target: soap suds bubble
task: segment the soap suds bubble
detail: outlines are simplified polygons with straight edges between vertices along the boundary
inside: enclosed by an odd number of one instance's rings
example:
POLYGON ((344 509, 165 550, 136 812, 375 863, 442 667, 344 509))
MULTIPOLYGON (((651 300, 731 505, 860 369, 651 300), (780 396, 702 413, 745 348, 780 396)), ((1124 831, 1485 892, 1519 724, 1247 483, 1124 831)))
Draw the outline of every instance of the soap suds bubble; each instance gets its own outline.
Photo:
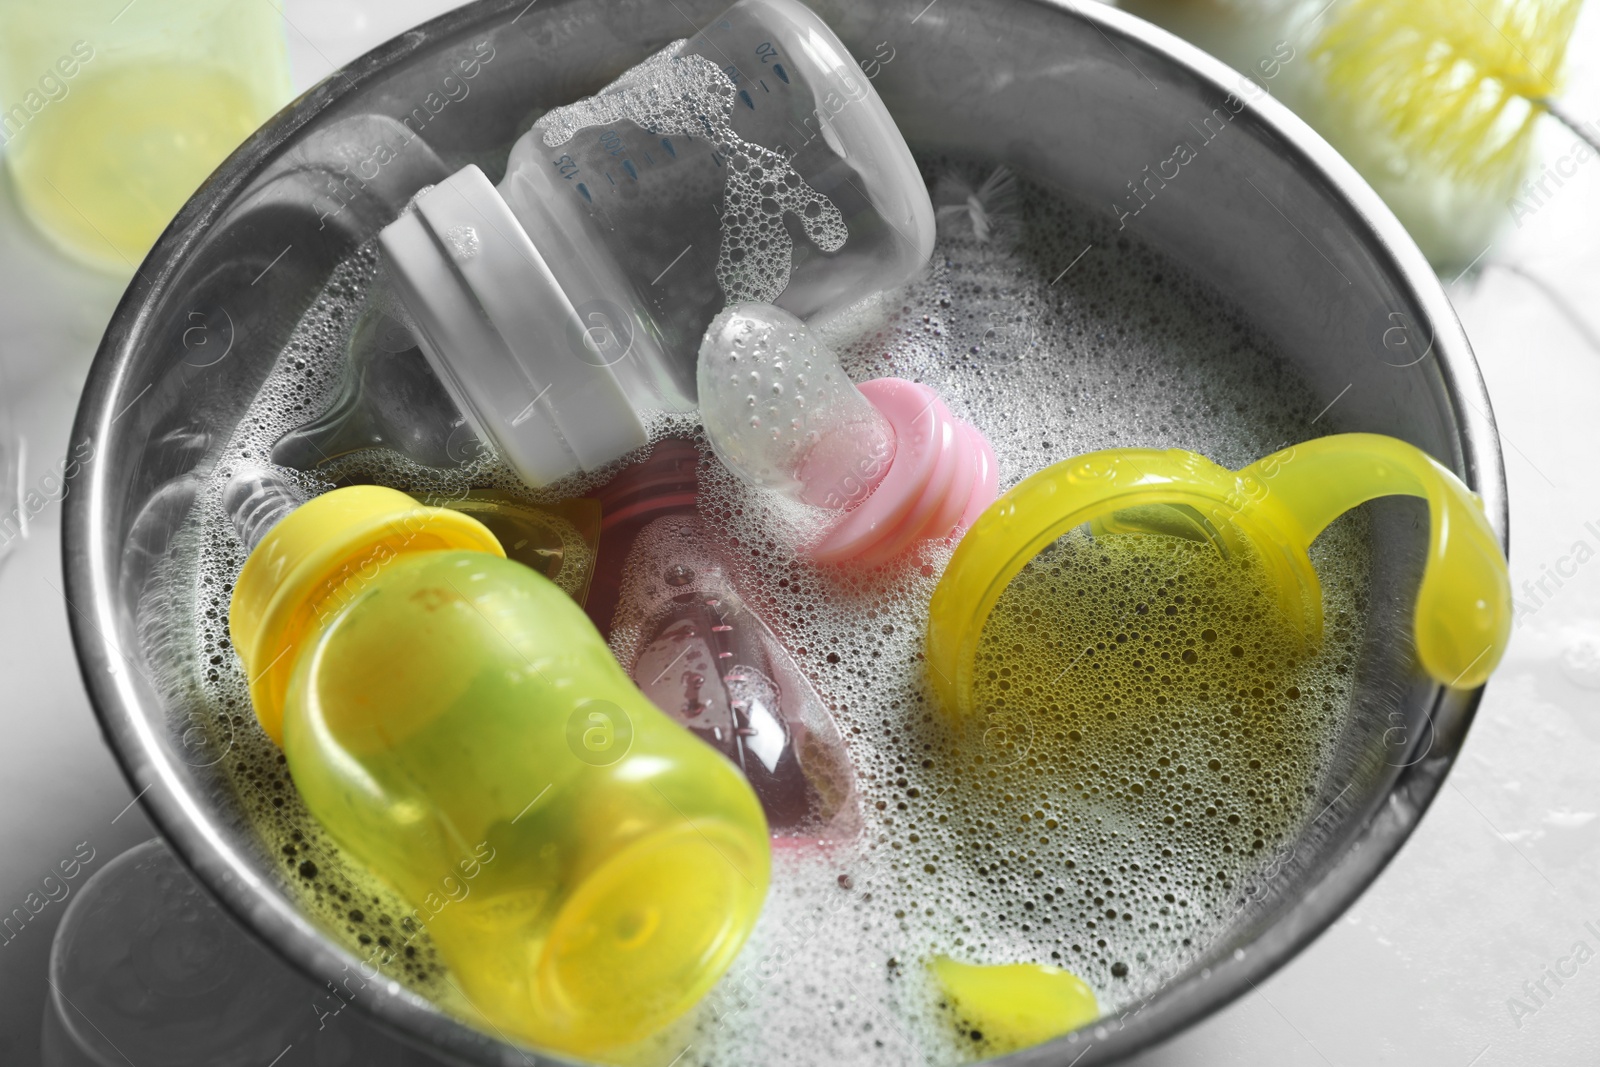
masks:
POLYGON ((992 876, 1009 865, 990 848, 985 826, 1021 815, 1039 856, 1055 855, 1065 872, 1023 891, 1023 919, 1082 931, 1065 964, 1101 990, 1125 980, 1130 992, 1153 992, 1151 977, 1175 973, 1236 916, 1263 859, 1289 849, 1320 777, 1327 713, 1347 697, 1348 685, 1335 671, 1336 656, 1314 654, 1276 609, 1268 581, 1250 558, 1225 560, 1207 543, 1168 537, 1112 536, 1096 539, 1077 531, 1057 541, 1027 565, 1003 593, 979 642, 973 693, 984 741, 969 765, 967 821, 984 848, 972 848, 979 876, 992 876), (1119 839, 1115 867, 1081 838, 1113 826, 1119 839), (1007 719, 1005 748, 996 750, 987 720, 1007 719))
MULTIPOLYGON (((977 724, 953 724, 933 706, 923 655, 928 602, 955 544, 923 541, 895 562, 867 570, 817 567, 802 554, 831 513, 753 489, 721 467, 701 438, 702 520, 741 597, 779 636, 826 703, 848 744, 863 805, 864 830, 852 843, 825 849, 775 849, 773 887, 754 936, 728 975, 686 1019, 617 1058, 642 1064, 814 1064, 973 1060, 987 1047, 956 1027, 925 967, 936 952, 979 963, 1029 961, 1062 965, 1086 978, 1109 1013, 1129 1006, 1203 953, 1263 895, 1313 809, 1329 747, 1348 717, 1348 677, 1364 632, 1367 552, 1360 515, 1338 520, 1312 549, 1324 586, 1327 635, 1320 653, 1299 651, 1249 595, 1205 586, 1234 582, 1223 562, 1180 542, 1141 547, 1071 535, 1018 576, 984 642, 995 677, 980 688, 991 713, 977 724), (1098 643, 1091 668, 1072 659, 1098 643)), ((1013 240, 981 242, 972 227, 948 226, 922 279, 831 328, 827 338, 855 381, 893 374, 929 385, 995 444, 1004 489, 1052 462, 1107 446, 1189 447, 1233 468, 1315 433, 1313 395, 1240 314, 1106 219, 1021 180, 1013 240)), ((202 485, 187 528, 145 603, 151 637, 170 649, 188 641, 187 679, 168 688, 223 753, 216 765, 292 897, 330 936, 362 959, 394 957, 388 974, 468 1019, 411 909, 339 850, 300 803, 280 754, 257 727, 225 618, 242 551, 217 501, 238 466, 264 461, 278 436, 321 413, 337 391, 346 341, 375 269, 370 249, 335 271, 202 485)), ((432 471, 388 451, 356 453, 300 481, 309 493, 343 482, 374 481, 424 495, 497 487, 535 503, 582 493, 607 481, 614 468, 530 492, 489 452, 460 470, 432 471)), ((648 414, 650 440, 696 436, 694 416, 648 414)), ((976 189, 993 167, 927 160, 931 179, 954 172, 976 189)))
POLYGON ((836 204, 812 188, 780 153, 740 137, 731 120, 737 91, 734 83, 714 62, 698 54, 678 55, 687 41, 682 39, 667 46, 592 97, 551 110, 537 122, 547 147, 560 147, 583 129, 629 120, 653 135, 708 136, 726 163, 717 278, 729 305, 746 302, 772 303, 789 281, 793 242, 783 221, 786 214, 796 218, 807 237, 823 252, 835 252, 844 245, 849 230, 836 204))

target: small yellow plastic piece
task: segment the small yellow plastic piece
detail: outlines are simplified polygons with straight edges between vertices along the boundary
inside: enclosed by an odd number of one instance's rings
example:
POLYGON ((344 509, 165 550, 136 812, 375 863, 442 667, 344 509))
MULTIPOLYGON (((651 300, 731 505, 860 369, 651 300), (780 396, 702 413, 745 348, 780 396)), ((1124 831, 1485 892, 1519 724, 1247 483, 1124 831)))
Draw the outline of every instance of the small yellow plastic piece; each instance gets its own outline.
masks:
MULTIPOLYGON (((652 705, 624 672, 580 606, 542 574, 504 557, 489 530, 458 511, 428 508, 393 490, 363 486, 336 490, 303 505, 272 528, 247 560, 229 612, 233 638, 249 675, 259 717, 281 746, 300 798, 343 850, 393 886, 433 941, 469 1011, 497 1033, 588 1060, 647 1037, 690 1009, 731 965, 759 917, 771 874, 768 829, 759 801, 739 769, 652 705)), ((392 962, 395 945, 377 956, 379 966, 392 962)))
POLYGON ((473 516, 494 534, 504 549, 507 557, 525 565, 553 581, 580 605, 584 604, 595 572, 601 528, 601 502, 587 497, 535 506, 495 490, 473 490, 462 497, 442 502, 441 506, 473 516))
POLYGON ((1435 680, 1449 687, 1474 688, 1484 683, 1505 651, 1511 624, 1511 591, 1505 559, 1479 499, 1457 477, 1415 446, 1384 435, 1343 433, 1287 448, 1234 473, 1193 452, 1121 449, 1092 453, 1053 465, 1024 480, 992 505, 964 536, 932 598, 926 652, 936 690, 945 708, 959 716, 970 715, 973 666, 980 634, 1001 593, 1022 567, 1063 533, 1088 522, 1094 532, 1159 534, 1208 541, 1224 554, 1255 551, 1276 590, 1280 608, 1313 646, 1321 642, 1321 586, 1307 553, 1315 537, 1340 514, 1371 499, 1395 494, 1426 498, 1430 509, 1429 549, 1414 612, 1415 641, 1422 666, 1435 680))
POLYGON ((929 963, 944 992, 964 1024, 981 1031, 984 1040, 1001 1052, 1034 1046, 1093 1022, 1099 1017, 1100 1009, 1094 992, 1081 978, 1057 966, 1026 963, 975 966, 939 955, 929 963))

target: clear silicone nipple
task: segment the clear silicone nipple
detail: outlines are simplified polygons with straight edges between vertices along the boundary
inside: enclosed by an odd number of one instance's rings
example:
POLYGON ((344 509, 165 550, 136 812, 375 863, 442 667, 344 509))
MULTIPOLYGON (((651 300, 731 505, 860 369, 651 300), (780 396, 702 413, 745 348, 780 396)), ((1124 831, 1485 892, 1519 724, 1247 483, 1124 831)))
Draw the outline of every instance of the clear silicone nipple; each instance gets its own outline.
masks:
POLYGON ((397 451, 425 467, 451 468, 473 460, 484 450, 482 444, 431 369, 399 305, 380 282, 352 331, 341 390, 329 408, 315 419, 283 436, 273 447, 272 461, 297 470, 317 470, 348 454, 367 449, 382 448, 397 451))
POLYGON ((252 551, 264 538, 267 532, 308 498, 307 494, 281 473, 269 468, 248 467, 235 474, 224 489, 221 503, 247 552, 252 551))
POLYGON ((697 376, 701 417, 715 452, 730 469, 753 484, 774 490, 805 503, 836 509, 847 508, 865 498, 887 471, 895 452, 895 435, 887 420, 856 387, 833 355, 798 318, 770 304, 745 303, 729 308, 714 319, 701 344, 697 376))
POLYGON ((702 421, 714 451, 726 466, 749 482, 809 504, 850 512, 809 551, 817 561, 879 563, 894 557, 917 539, 944 537, 973 520, 994 498, 999 477, 993 453, 980 431, 955 417, 930 387, 896 378, 877 379, 856 387, 833 354, 800 320, 773 305, 746 303, 724 310, 709 327, 699 353, 698 386, 702 421))

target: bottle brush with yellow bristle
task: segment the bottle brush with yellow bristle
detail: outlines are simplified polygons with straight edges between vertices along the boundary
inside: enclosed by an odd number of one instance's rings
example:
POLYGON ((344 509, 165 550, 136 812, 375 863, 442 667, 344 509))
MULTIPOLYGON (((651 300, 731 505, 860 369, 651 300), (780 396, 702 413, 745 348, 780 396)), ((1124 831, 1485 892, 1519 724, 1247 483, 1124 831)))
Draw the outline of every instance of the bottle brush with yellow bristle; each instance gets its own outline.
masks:
POLYGON ((1514 186, 1527 166, 1536 124, 1543 113, 1554 116, 1599 150, 1600 141, 1561 111, 1556 101, 1569 42, 1581 0, 1340 0, 1311 52, 1323 66, 1330 102, 1358 108, 1375 115, 1410 161, 1448 178, 1501 192, 1514 186))

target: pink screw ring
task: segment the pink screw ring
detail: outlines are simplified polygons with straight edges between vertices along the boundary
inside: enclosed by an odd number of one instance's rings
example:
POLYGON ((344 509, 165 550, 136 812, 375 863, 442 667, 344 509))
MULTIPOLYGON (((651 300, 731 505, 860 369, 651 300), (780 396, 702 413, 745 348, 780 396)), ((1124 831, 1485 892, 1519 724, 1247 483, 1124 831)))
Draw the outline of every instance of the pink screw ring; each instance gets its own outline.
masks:
POLYGON ((807 504, 846 512, 808 553, 820 562, 877 564, 891 559, 917 540, 942 538, 974 521, 997 496, 998 470, 992 449, 979 431, 954 416, 931 387, 890 377, 855 386, 832 351, 801 320, 773 304, 745 303, 725 309, 708 327, 698 356, 697 383, 702 424, 718 458, 743 480, 807 504))
POLYGON ((892 559, 917 540, 941 538, 970 524, 997 498, 998 468, 992 448, 980 430, 954 416, 931 387, 897 378, 882 378, 862 383, 858 389, 888 421, 895 434, 894 459, 870 495, 831 529, 809 554, 819 562, 877 564, 892 559))

